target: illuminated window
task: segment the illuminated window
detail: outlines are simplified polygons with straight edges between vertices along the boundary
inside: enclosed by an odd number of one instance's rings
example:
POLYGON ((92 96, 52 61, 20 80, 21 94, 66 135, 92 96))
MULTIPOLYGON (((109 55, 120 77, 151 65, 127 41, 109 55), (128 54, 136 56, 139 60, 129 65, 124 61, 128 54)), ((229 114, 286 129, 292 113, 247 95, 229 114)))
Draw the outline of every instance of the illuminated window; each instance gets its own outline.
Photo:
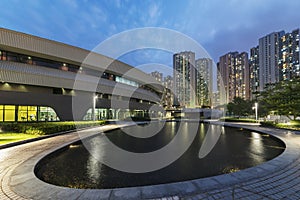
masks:
POLYGON ((27 121, 27 106, 19 106, 18 109, 18 121, 27 121))
POLYGON ((4 115, 3 105, 0 105, 0 122, 3 121, 3 113, 4 115))
POLYGON ((37 106, 28 106, 28 119, 27 117, 28 121, 36 121, 37 119, 37 106))
POLYGON ((59 121, 59 118, 54 110, 50 107, 40 107, 39 110, 38 120, 41 121, 59 121))
POLYGON ((15 106, 13 105, 5 105, 4 108, 4 121, 15 121, 15 106))
POLYGON ((18 106, 18 121, 37 121, 37 106, 18 106))

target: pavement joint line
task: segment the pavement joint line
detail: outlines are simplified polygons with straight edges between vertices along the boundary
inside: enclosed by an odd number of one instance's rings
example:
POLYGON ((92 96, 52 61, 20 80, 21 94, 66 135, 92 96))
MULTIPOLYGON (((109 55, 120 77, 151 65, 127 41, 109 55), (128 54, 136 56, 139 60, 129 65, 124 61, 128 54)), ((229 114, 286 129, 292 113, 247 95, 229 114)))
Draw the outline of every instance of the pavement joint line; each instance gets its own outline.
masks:
POLYGON ((7 170, 4 175, 2 179, 2 190, 5 195, 9 198, 10 198, 11 194, 14 198, 11 199, 15 199, 17 197, 18 199, 22 199, 24 198, 20 196, 11 190, 9 184, 10 176, 7 175, 11 175, 11 174, 14 169, 19 163, 17 163, 7 168, 7 170))

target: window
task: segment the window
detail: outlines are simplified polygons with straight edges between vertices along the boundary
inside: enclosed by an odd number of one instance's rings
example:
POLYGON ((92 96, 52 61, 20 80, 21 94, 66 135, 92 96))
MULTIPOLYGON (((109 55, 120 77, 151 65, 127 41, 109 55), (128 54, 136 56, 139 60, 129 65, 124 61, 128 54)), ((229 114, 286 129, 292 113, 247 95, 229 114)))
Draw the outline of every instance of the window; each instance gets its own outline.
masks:
POLYGON ((53 88, 53 94, 58 94, 62 95, 63 93, 63 89, 61 88, 53 88))
POLYGON ((3 105, 0 105, 0 122, 4 121, 3 120, 3 116, 4 112, 3 105))
POLYGON ((28 121, 37 121, 37 106, 28 106, 28 118, 27 116, 28 121))
POLYGON ((11 122, 16 121, 20 122, 33 121, 59 121, 59 119, 56 113, 53 109, 49 107, 29 106, 25 106, 5 105, 0 105, 0 121, 11 122))
POLYGON ((39 108, 38 117, 38 121, 59 121, 59 118, 54 110, 50 107, 41 107, 39 108))
POLYGON ((15 121, 15 106, 13 105, 5 105, 4 108, 4 121, 15 121))
POLYGON ((18 109, 18 121, 27 121, 27 117, 28 119, 27 114, 27 106, 19 106, 18 109))
POLYGON ((37 121, 37 106, 18 106, 18 121, 37 121))

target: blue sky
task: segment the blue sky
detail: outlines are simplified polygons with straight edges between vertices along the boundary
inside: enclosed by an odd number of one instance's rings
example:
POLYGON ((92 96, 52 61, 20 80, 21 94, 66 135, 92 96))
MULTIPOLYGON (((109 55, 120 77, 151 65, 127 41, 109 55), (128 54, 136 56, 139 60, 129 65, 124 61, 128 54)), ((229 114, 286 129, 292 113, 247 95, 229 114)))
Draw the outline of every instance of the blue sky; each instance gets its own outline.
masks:
MULTIPOLYGON (((192 38, 202 45, 212 57, 214 61, 218 61, 218 57, 230 51, 247 51, 258 44, 258 38, 274 31, 284 30, 288 32, 300 27, 300 0, 294 0, 225 0, 180 0, 176 1, 168 0, 79 0, 1 0, 0 25, 1 27, 23 32, 50 39, 91 50, 103 41, 120 32, 136 28, 151 27, 161 27, 178 31, 192 38)), ((146 50, 129 53, 120 57, 121 60, 134 66, 143 65, 154 62, 172 66, 172 54, 153 50, 146 50)), ((144 69, 152 72, 156 67, 144 69)))

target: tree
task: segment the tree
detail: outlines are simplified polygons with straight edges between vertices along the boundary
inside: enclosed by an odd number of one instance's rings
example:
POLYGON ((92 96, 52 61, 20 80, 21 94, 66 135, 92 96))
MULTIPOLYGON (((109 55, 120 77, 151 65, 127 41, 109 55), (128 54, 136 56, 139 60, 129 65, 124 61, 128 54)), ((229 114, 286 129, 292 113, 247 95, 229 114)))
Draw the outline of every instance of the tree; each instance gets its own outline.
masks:
POLYGON ((285 115, 290 118, 291 114, 295 120, 297 118, 296 117, 300 116, 300 79, 296 78, 288 81, 282 81, 278 83, 274 84, 268 86, 267 90, 261 93, 260 97, 261 101, 269 111, 275 111, 280 115, 285 115))
POLYGON ((247 115, 251 114, 252 106, 253 103, 252 102, 248 100, 244 100, 243 98, 239 97, 234 97, 233 101, 228 104, 227 106, 228 112, 238 116, 238 117, 243 116, 249 116, 247 115))

